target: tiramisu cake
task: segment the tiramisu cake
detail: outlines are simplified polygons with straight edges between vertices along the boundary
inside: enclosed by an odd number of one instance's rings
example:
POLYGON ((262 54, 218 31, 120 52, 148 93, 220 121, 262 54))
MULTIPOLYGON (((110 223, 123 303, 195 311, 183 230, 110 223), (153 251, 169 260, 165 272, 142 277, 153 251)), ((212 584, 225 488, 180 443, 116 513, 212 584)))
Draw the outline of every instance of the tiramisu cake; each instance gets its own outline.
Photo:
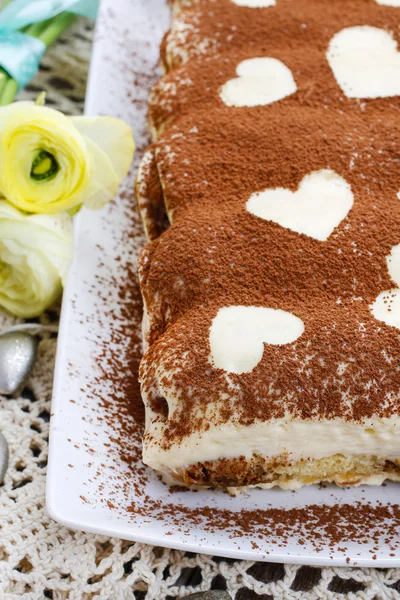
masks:
POLYGON ((162 45, 162 61, 167 73, 151 93, 149 119, 154 142, 143 158, 137 185, 138 202, 149 241, 141 256, 140 273, 145 310, 143 325, 145 352, 141 367, 141 382, 147 417, 143 454, 145 463, 181 485, 232 487, 252 486, 293 488, 323 480, 341 485, 380 484, 386 479, 400 480, 400 52, 400 0, 182 0, 173 2, 173 24, 162 45))

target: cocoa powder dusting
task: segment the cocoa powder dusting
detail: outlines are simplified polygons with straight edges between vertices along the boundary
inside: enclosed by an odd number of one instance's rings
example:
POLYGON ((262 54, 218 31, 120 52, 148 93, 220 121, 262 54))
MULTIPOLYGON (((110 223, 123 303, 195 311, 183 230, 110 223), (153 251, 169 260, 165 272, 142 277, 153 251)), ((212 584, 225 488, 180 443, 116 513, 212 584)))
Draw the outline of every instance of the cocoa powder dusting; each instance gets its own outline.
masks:
POLYGON ((152 514, 170 522, 181 531, 184 520, 184 527, 203 527, 210 532, 224 531, 229 533, 232 540, 239 540, 244 537, 250 537, 262 553, 263 543, 280 544, 282 548, 291 540, 298 539, 301 546, 306 541, 312 545, 314 551, 318 553, 329 547, 335 548, 345 555, 348 550, 346 546, 337 548, 338 544, 356 542, 370 545, 372 555, 378 544, 386 543, 395 551, 398 546, 398 538, 400 531, 400 507, 396 505, 371 505, 358 502, 353 505, 347 504, 329 506, 325 505, 310 505, 305 508, 293 508, 289 510, 274 508, 263 510, 242 510, 238 513, 230 510, 222 510, 204 506, 198 509, 190 509, 178 504, 167 504, 156 502, 150 497, 145 497, 147 507, 144 512, 141 506, 134 503, 128 508, 132 513, 144 516, 151 507, 152 514))
MULTIPOLYGON (((345 114, 338 122, 321 110, 317 116, 300 107, 292 117, 277 103, 266 116, 260 108, 240 112, 234 121, 224 109, 210 115, 205 111, 183 118, 158 141, 158 166, 168 210, 173 213, 173 225, 147 248, 142 256, 142 290, 150 317, 149 342, 153 342, 143 367, 144 386, 153 387, 156 367, 162 364, 166 374, 163 385, 173 385, 182 391, 178 409, 166 427, 171 436, 186 435, 206 424, 186 416, 196 414, 196 408, 215 401, 214 389, 229 394, 232 380, 241 391, 235 405, 239 422, 247 425, 259 418, 282 417, 285 407, 300 418, 342 418, 359 420, 377 415, 384 417, 399 412, 398 373, 389 366, 399 350, 399 330, 374 319, 369 306, 381 291, 395 287, 388 274, 386 257, 400 240, 400 204, 396 195, 400 187, 397 152, 400 125, 390 112, 384 121, 379 115, 370 120, 362 114, 345 114), (330 167, 352 185, 355 205, 325 243, 255 217, 246 211, 246 201, 253 192, 269 187, 284 187, 295 190, 306 173, 330 167), (287 310, 303 319, 306 332, 296 343, 278 348, 266 345, 262 360, 252 372, 226 379, 224 372, 210 368, 208 338, 210 325, 219 308, 230 304, 265 306, 287 310), (183 370, 175 369, 179 356, 190 356, 183 370), (198 133, 190 133, 196 123, 198 133)), ((231 419, 232 411, 221 406, 215 420, 231 419)))
MULTIPOLYGON (((246 426, 289 414, 298 419, 342 419, 360 422, 374 417, 389 418, 400 411, 398 370, 392 368, 400 343, 400 330, 375 319, 369 307, 382 291, 397 287, 389 276, 386 258, 400 239, 399 98, 349 99, 343 95, 325 56, 331 37, 345 27, 368 24, 385 29, 400 41, 398 11, 369 0, 312 2, 308 0, 280 0, 277 5, 261 11, 239 6, 227 0, 208 0, 181 7, 163 47, 164 57, 172 69, 152 91, 149 119, 155 132, 163 132, 153 146, 152 174, 158 173, 164 203, 172 225, 145 249, 141 258, 142 292, 149 316, 148 351, 141 366, 142 389, 151 397, 156 389, 179 390, 179 402, 164 428, 162 442, 164 448, 210 426, 231 422, 246 426), (259 218, 246 211, 246 203, 253 193, 281 187, 296 191, 306 174, 325 169, 332 169, 350 184, 354 198, 353 208, 324 243, 259 218), (262 306, 287 310, 304 320, 305 332, 294 344, 279 347, 265 345, 262 361, 251 372, 237 375, 211 368, 209 340, 210 324, 220 308, 231 305, 262 306), (298 92, 264 107, 238 108, 225 106, 218 93, 223 83, 236 75, 235 68, 241 60, 257 56, 274 56, 291 68, 298 92)), ((159 193, 153 203, 160 203, 159 193)))
MULTIPOLYGON (((255 56, 260 48, 286 48, 297 51, 306 66, 314 50, 325 52, 329 42, 335 33, 346 27, 369 25, 385 29, 393 33, 397 41, 399 41, 400 24, 396 7, 380 5, 374 0, 336 0, 332 3, 328 0, 277 0, 276 5, 260 10, 238 5, 228 0, 201 0, 186 8, 175 17, 172 28, 161 49, 163 62, 170 69, 175 68, 189 59, 217 54, 229 51, 233 54, 245 48, 253 50, 255 56)), ((314 73, 314 81, 318 76, 318 72, 314 73)))
MULTIPOLYGON (((99 298, 107 307, 104 316, 94 315, 108 328, 108 323, 120 323, 111 329, 111 343, 99 337, 97 362, 102 374, 91 378, 84 398, 93 411, 93 419, 109 433, 108 452, 124 466, 113 469, 113 488, 105 492, 102 481, 103 473, 99 469, 92 477, 98 488, 95 497, 81 496, 84 503, 102 503, 115 515, 129 518, 140 527, 144 521, 160 520, 169 528, 168 535, 172 537, 178 533, 192 540, 194 528, 207 533, 228 532, 233 545, 240 549, 240 540, 249 539, 260 554, 266 552, 271 545, 277 544, 283 549, 297 539, 300 545, 307 542, 317 554, 325 550, 328 545, 336 554, 338 544, 342 544, 340 553, 345 556, 350 552, 346 543, 357 542, 374 547, 379 544, 388 544, 394 553, 399 552, 400 507, 396 505, 373 504, 365 501, 354 504, 314 505, 286 510, 269 507, 239 511, 214 508, 204 504, 204 499, 200 500, 198 508, 191 509, 175 499, 176 493, 193 495, 194 491, 179 489, 162 490, 162 501, 147 493, 152 471, 141 462, 141 442, 144 430, 144 410, 140 395, 137 372, 141 356, 140 321, 142 312, 139 288, 133 265, 129 261, 123 264, 126 276, 114 280, 119 299, 118 305, 111 308, 109 301, 110 273, 101 272, 104 279, 104 294, 99 298), (105 385, 109 391, 106 397, 98 393, 105 385), (126 337, 130 340, 128 353, 124 350, 126 337)), ((129 235, 123 233, 120 242, 136 253, 141 244, 142 236, 134 207, 132 193, 124 197, 129 235)), ((92 442, 88 439, 87 452, 93 451, 92 442)), ((209 493, 214 499, 214 493, 222 494, 210 489, 209 493)))
MULTIPOLYGON (((149 188, 164 200, 173 225, 144 249, 141 259, 142 291, 151 317, 150 338, 152 344, 142 367, 143 387, 152 391, 158 366, 163 364, 165 374, 161 384, 182 390, 178 409, 165 428, 165 446, 207 426, 197 409, 215 401, 212 418, 216 424, 236 419, 240 425, 282 416, 286 409, 297 418, 341 418, 359 420, 371 416, 390 416, 399 412, 398 374, 389 366, 398 354, 400 332, 373 319, 368 305, 382 290, 394 287, 388 275, 385 257, 399 241, 400 209, 396 194, 400 189, 398 99, 362 102, 345 100, 317 51, 326 50, 327 41, 340 28, 367 22, 399 34, 398 12, 368 0, 346 1, 279 0, 276 7, 263 11, 239 7, 226 0, 205 0, 181 11, 176 19, 190 25, 182 39, 176 37, 176 26, 165 40, 162 49, 164 64, 175 67, 191 56, 191 60, 166 76, 178 83, 179 92, 170 110, 154 91, 150 117, 156 128, 168 128, 156 143, 149 188), (249 195, 268 186, 296 189, 306 173, 323 168, 334 169, 350 183, 356 200, 348 216, 324 244, 249 215, 243 208, 249 195), (262 361, 252 373, 230 377, 229 388, 223 371, 210 368, 208 341, 209 326, 219 307, 231 304, 257 305, 288 310, 303 319, 308 336, 287 347, 265 347, 262 361), (215 97, 215 90, 234 73, 236 61, 271 50, 291 68, 299 87, 298 100, 290 97, 269 107, 231 111, 215 97), (211 392, 233 390, 238 391, 231 403, 217 402, 211 392), (315 48, 313 67, 307 62, 310 44, 315 48), (226 54, 227 36, 236 58, 226 54), (185 78, 196 83, 193 89, 181 83, 185 78), (346 363, 346 371, 339 375, 338 364, 346 363), (352 401, 343 403, 344 391, 352 401)), ((129 250, 130 258, 121 258, 117 275, 99 268, 102 291, 92 290, 103 309, 92 316, 108 334, 97 342, 98 375, 92 374, 84 398, 96 422, 110 433, 106 451, 125 467, 114 468, 113 490, 104 492, 100 466, 92 479, 98 482, 97 498, 81 497, 83 502, 100 502, 117 516, 129 516, 137 525, 157 519, 170 528, 166 535, 181 533, 190 539, 195 528, 207 533, 228 532, 234 546, 246 537, 260 553, 274 543, 284 548, 295 539, 321 553, 327 545, 346 556, 348 542, 368 543, 373 557, 381 544, 388 544, 394 555, 399 552, 400 506, 361 501, 354 504, 315 505, 287 510, 270 507, 235 512, 201 504, 190 510, 171 490, 163 489, 161 501, 147 494, 151 472, 141 461, 144 412, 138 381, 141 346, 140 325, 142 306, 136 271, 136 255, 143 242, 131 191, 124 196, 126 229, 115 243, 129 250), (117 291, 118 304, 111 302, 110 288, 117 291)), ((162 417, 167 416, 162 398, 154 396, 154 405, 162 417)), ((160 225, 165 213, 155 210, 160 225)), ((94 453, 90 440, 85 446, 89 454, 94 453)))

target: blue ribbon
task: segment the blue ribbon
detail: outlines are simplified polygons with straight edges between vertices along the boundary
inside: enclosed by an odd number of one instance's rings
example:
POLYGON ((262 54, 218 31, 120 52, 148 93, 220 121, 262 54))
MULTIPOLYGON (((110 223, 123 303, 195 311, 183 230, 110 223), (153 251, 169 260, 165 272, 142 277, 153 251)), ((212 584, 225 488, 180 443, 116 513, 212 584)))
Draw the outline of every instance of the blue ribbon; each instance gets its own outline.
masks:
POLYGON ((40 61, 46 49, 45 44, 38 39, 23 33, 18 30, 28 25, 49 19, 64 11, 68 11, 73 13, 91 18, 96 18, 99 0, 14 0, 3 9, 0 14, 0 64, 18 83, 21 90, 34 76, 39 68, 40 61))

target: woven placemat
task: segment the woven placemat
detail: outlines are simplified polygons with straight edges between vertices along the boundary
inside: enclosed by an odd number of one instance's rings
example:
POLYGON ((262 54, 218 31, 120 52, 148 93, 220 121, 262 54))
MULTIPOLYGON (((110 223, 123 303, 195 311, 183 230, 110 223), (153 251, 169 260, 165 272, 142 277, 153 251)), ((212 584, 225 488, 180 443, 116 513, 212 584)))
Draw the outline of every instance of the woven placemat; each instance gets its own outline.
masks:
MULTIPOLYGON (((400 600, 400 570, 298 567, 230 560, 158 548, 69 530, 52 521, 45 513, 45 486, 51 394, 56 340, 53 334, 44 336, 39 345, 39 357, 33 373, 18 398, 0 397, 0 429, 8 439, 11 453, 9 469, 4 483, 0 488, 0 599, 41 600, 45 598, 79 600, 101 599, 106 600, 171 600, 209 589, 226 589, 235 600, 339 599, 400 600)), ((59 41, 43 59, 40 73, 21 95, 20 99, 31 99, 44 89, 47 93, 47 104, 63 110, 66 114, 78 114, 82 112, 93 31, 92 23, 81 18, 59 41)), ((0 312, 0 332, 17 321, 0 312)), ((55 310, 42 316, 41 323, 57 322, 58 314, 55 310)))

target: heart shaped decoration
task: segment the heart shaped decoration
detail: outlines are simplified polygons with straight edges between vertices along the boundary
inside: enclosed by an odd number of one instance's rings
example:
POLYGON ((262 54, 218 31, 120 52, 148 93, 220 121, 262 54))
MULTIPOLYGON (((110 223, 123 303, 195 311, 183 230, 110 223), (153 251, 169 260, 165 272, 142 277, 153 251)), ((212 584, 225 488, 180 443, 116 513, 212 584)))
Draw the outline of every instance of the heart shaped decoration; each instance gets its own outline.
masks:
POLYGON ((400 244, 393 247, 390 255, 386 257, 388 269, 389 274, 392 280, 400 287, 400 244))
POLYGON ((37 342, 35 338, 27 333, 21 332, 13 332, 0 335, 0 394, 12 394, 19 388, 32 369, 36 358, 37 342))
POLYGON ((396 328, 400 329, 400 289, 394 289, 392 290, 386 290, 379 295, 370 307, 373 315, 376 319, 396 328))
POLYGON ((219 310, 211 325, 210 334, 211 361, 214 367, 222 369, 230 373, 240 374, 252 371, 261 360, 265 343, 275 345, 285 345, 293 342, 304 333, 304 324, 302 320, 291 313, 278 309, 250 306, 239 306, 224 307, 219 310))
MULTIPOLYGON (((376 319, 396 328, 400 329, 400 289, 387 290, 381 293, 370 307, 372 313, 376 319)), ((400 244, 393 247, 390 255, 386 258, 389 274, 393 281, 400 287, 400 244)))
POLYGON ((265 220, 272 221, 295 232, 304 234, 320 241, 326 241, 333 231, 347 215, 353 204, 353 196, 350 185, 341 177, 332 170, 322 170, 306 175, 301 182, 297 191, 293 192, 285 188, 267 189, 252 195, 246 205, 247 210, 254 215, 265 220))
POLYGON ((388 31, 370 26, 357 26, 344 29, 335 35, 330 42, 327 54, 327 58, 336 80, 346 96, 350 98, 375 98, 390 97, 400 95, 400 54, 397 50, 397 43, 388 31))
POLYGON ((237 65, 236 72, 238 77, 230 80, 224 84, 221 90, 220 96, 222 100, 227 106, 242 107, 251 107, 270 104, 279 100, 296 92, 297 87, 290 69, 283 63, 277 59, 269 57, 246 59, 237 65))
POLYGON ((383 5, 395 7, 400 7, 400 0, 376 0, 377 3, 381 5, 383 5))

